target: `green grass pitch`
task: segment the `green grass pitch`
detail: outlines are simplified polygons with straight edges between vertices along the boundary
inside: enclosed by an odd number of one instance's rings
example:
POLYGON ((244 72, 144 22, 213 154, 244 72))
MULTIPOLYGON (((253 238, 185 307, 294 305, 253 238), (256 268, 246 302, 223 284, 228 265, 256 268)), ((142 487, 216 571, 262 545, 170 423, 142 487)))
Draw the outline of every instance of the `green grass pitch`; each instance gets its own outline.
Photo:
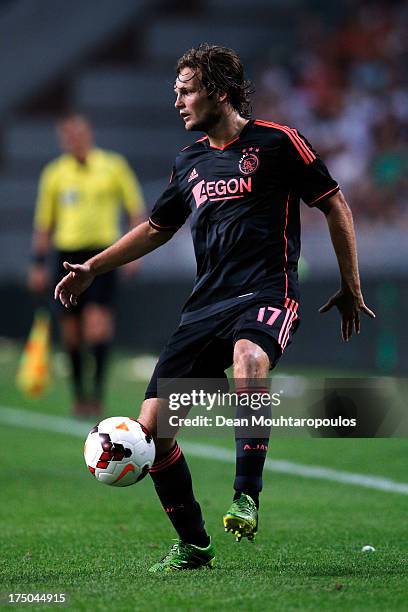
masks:
MULTIPOLYGON (((0 424, 2 434, 0 449, 1 530, 0 591, 3 596, 8 593, 67 593, 69 609, 91 611, 246 610, 406 610, 408 590, 408 556, 406 532, 408 496, 373 490, 351 485, 266 472, 260 519, 260 531, 255 543, 237 543, 223 531, 221 517, 230 504, 234 466, 211 459, 191 458, 189 462, 208 528, 217 549, 216 569, 162 576, 147 574, 147 568, 167 551, 174 534, 160 507, 148 478, 138 485, 123 489, 112 489, 95 482, 86 469, 82 456, 83 440, 73 436, 0 424), (374 545, 376 553, 361 553, 361 547, 367 544, 374 545)), ((269 457, 367 474, 373 474, 406 482, 408 440, 332 440, 287 438, 273 440, 269 457)), ((14 388, 15 355, 6 358, 3 350, 0 369, 1 405, 52 414, 69 415, 68 393, 65 379, 59 379, 47 397, 37 402, 23 399, 14 388)), ((144 390, 144 383, 121 379, 122 361, 118 359, 115 364, 108 400, 108 414, 136 414, 144 390)), ((232 441, 210 440, 205 442, 232 447, 232 441)), ((29 605, 30 609, 39 610, 45 607, 29 605)))

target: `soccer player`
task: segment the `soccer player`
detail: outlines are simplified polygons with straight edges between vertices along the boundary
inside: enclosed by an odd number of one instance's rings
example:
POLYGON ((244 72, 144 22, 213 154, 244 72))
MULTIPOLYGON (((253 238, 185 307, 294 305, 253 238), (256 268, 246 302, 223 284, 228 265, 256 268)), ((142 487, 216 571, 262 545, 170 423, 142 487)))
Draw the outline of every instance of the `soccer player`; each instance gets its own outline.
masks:
MULTIPOLYGON (((81 265, 64 262, 67 274, 56 287, 55 296, 68 308, 99 275, 140 257, 167 242, 189 217, 197 262, 197 274, 193 291, 183 309, 180 325, 162 352, 147 390, 138 420, 156 436, 158 412, 167 404, 157 389, 158 379, 210 377, 221 378, 232 363, 238 392, 251 393, 276 365, 298 326, 300 317, 297 267, 300 250, 299 199, 323 212, 326 218, 340 269, 341 287, 319 311, 324 312, 335 306, 341 314, 341 331, 344 342, 360 330, 360 312, 374 318, 374 313, 365 305, 360 286, 352 214, 337 184, 309 143, 297 130, 268 121, 249 119, 249 83, 245 80, 241 61, 233 50, 204 44, 179 58, 176 69, 175 106, 187 131, 201 130, 206 135, 178 153, 168 187, 155 204, 149 221, 138 226, 105 251, 81 265), (255 387, 242 388, 242 380, 255 382, 255 387)), ((200 507, 194 496, 190 473, 184 456, 175 439, 156 438, 157 456, 150 473, 160 500, 180 538, 166 556, 150 569, 154 572, 179 570, 212 565, 216 553, 206 532, 200 507)), ((258 527, 259 494, 262 488, 262 474, 269 438, 236 437, 236 470, 232 505, 224 516, 224 527, 237 537, 253 539, 258 527)))
MULTIPOLYGON (((83 263, 114 242, 120 235, 120 218, 122 205, 127 214, 130 228, 140 223, 144 209, 143 196, 137 179, 124 158, 117 154, 94 147, 92 128, 89 121, 83 115, 71 114, 61 119, 56 127, 61 148, 64 153, 46 166, 41 175, 34 225, 33 246, 33 260, 29 273, 29 287, 36 293, 40 294, 45 292, 49 283, 47 256, 52 247, 56 250, 56 264, 55 276, 58 280, 64 272, 63 263, 66 259, 75 263, 83 263)), ((116 271, 110 271, 106 276, 98 278, 91 288, 81 298, 76 307, 68 311, 59 304, 58 315, 63 342, 70 359, 74 401, 73 411, 76 416, 100 415, 103 409, 102 402, 107 360, 114 327, 113 303, 116 283, 116 271), (95 365, 92 389, 85 389, 84 370, 85 345, 94 358, 95 365)))

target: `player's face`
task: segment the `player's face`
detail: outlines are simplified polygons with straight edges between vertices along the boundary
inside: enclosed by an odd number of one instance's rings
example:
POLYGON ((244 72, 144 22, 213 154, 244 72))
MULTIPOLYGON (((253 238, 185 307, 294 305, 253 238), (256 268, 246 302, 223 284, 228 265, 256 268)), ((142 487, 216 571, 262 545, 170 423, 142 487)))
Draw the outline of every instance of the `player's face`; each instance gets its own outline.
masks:
POLYGON ((92 131, 89 123, 82 117, 78 116, 67 119, 60 123, 57 128, 58 136, 61 148, 64 152, 68 153, 79 159, 85 159, 93 144, 93 140, 92 131))
POLYGON ((220 107, 216 96, 209 98, 207 90, 202 84, 200 79, 192 69, 188 68, 184 68, 180 72, 177 77, 174 88, 176 97, 175 106, 184 122, 185 129, 189 131, 197 130, 207 132, 220 120, 221 114, 220 107))

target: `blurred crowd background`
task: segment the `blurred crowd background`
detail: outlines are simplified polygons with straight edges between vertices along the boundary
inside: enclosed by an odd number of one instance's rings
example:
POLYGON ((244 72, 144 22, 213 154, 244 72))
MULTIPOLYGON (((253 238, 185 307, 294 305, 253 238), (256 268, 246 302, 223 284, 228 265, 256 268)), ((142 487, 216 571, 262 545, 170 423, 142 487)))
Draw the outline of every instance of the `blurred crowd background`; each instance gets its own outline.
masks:
MULTIPOLYGON (((239 52, 255 87, 253 115, 296 127, 318 150, 343 189, 355 215, 363 279, 383 282, 378 291, 386 312, 397 318, 396 309, 406 304, 406 261, 408 257, 407 132, 408 115, 407 56, 408 6, 401 1, 339 0, 333 3, 316 0, 198 0, 192 3, 172 0, 76 0, 70 3, 60 0, 3 0, 0 4, 0 71, 2 78, 0 111, 0 285, 10 288, 24 285, 30 254, 30 238, 38 177, 43 166, 59 153, 54 130, 56 118, 67 109, 85 112, 94 125, 97 144, 125 155, 137 174, 150 209, 166 184, 177 150, 191 141, 173 107, 174 64, 179 56, 188 48, 204 41, 233 47, 239 52)), ((190 285, 195 268, 188 225, 167 245, 147 257, 135 284, 150 283, 170 302, 169 310, 176 312, 190 285), (181 296, 176 307, 171 300, 175 293, 181 296), (176 282, 187 289, 173 292, 176 282)), ((306 262, 304 292, 307 303, 309 293, 316 300, 316 282, 326 295, 325 279, 336 286, 338 274, 323 214, 303 206, 303 255, 306 262)), ((392 364, 402 360, 392 349, 392 364)), ((17 334, 15 316, 10 328, 17 334)), ((385 338, 391 331, 384 328, 385 338)))
POLYGON ((272 116, 279 122, 301 126, 315 145, 346 192, 358 221, 367 225, 408 225, 407 188, 408 153, 407 146, 408 111, 407 64, 407 27, 408 5, 397 2, 355 2, 328 3, 322 12, 305 10, 302 14, 296 30, 296 42, 291 51, 286 47, 282 54, 273 53, 266 57, 266 64, 257 72, 258 92, 256 99, 256 114, 272 116))

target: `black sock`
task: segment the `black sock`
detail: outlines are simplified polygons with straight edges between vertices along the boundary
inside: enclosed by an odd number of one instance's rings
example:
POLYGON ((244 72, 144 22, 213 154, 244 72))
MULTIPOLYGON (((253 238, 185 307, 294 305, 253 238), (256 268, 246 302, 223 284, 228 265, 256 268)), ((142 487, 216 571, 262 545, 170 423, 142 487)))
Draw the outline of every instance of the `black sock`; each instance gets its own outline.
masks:
POLYGON ((83 380, 83 365, 82 352, 80 348, 75 348, 73 349, 69 349, 68 352, 71 364, 71 372, 74 394, 76 399, 80 400, 84 397, 83 380))
POLYGON ((200 506, 194 496, 191 475, 185 458, 177 442, 175 447, 164 457, 154 463, 150 471, 155 488, 163 507, 179 536, 182 541, 202 547, 208 546, 210 540, 205 530, 200 506))
POLYGON ((104 387, 107 360, 109 352, 109 343, 105 342, 91 345, 90 350, 94 356, 95 364, 94 384, 93 389, 93 395, 95 399, 99 400, 102 398, 104 387))
MULTIPOLYGON (((263 483, 262 476, 269 443, 270 427, 257 427, 256 430, 250 426, 246 431, 242 428, 235 428, 236 458, 236 472, 234 484, 235 495, 234 500, 238 498, 242 492, 249 495, 254 501, 258 509, 259 507, 259 494, 262 490, 263 483)), ((242 394, 250 395, 255 394, 268 394, 268 389, 264 387, 255 388, 237 389, 238 397, 242 394)), ((237 413, 237 418, 247 417, 251 424, 251 417, 255 412, 249 407, 244 407, 238 406, 237 413)), ((257 412, 257 417, 262 415, 266 418, 271 418, 271 406, 269 401, 264 404, 257 412)))

